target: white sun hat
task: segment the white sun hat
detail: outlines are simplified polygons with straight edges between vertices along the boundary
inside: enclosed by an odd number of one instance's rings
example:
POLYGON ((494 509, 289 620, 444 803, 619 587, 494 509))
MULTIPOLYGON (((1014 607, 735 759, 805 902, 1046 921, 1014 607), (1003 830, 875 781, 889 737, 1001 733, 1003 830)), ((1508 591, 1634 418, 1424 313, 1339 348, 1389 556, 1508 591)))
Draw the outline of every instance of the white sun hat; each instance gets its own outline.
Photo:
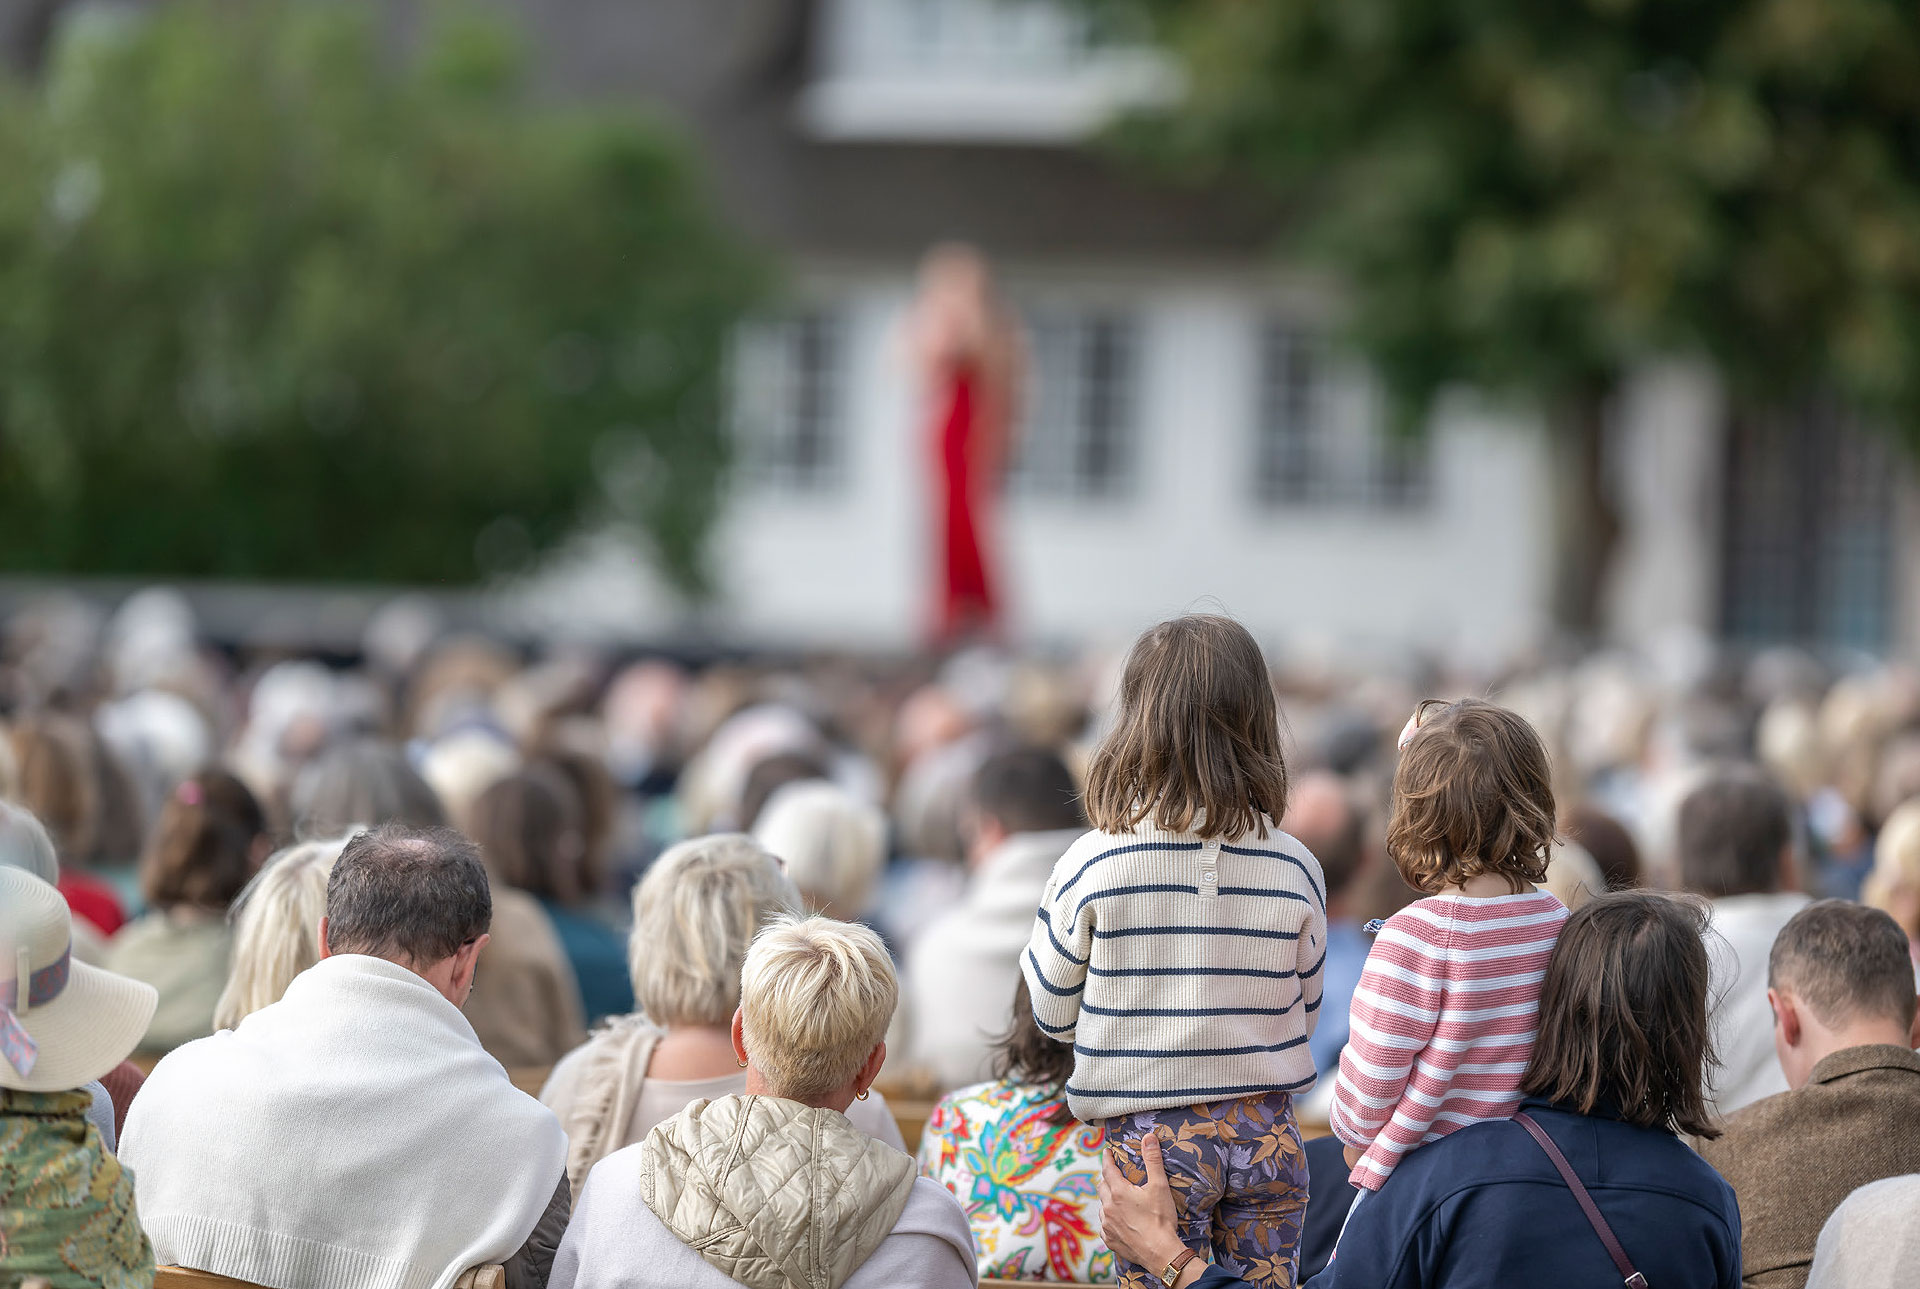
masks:
POLYGON ((73 1090, 108 1073, 133 1051, 149 1025, 157 1004, 157 991, 150 985, 93 967, 72 958, 71 918, 65 900, 54 887, 19 869, 0 868, 0 1088, 39 1092, 73 1090))

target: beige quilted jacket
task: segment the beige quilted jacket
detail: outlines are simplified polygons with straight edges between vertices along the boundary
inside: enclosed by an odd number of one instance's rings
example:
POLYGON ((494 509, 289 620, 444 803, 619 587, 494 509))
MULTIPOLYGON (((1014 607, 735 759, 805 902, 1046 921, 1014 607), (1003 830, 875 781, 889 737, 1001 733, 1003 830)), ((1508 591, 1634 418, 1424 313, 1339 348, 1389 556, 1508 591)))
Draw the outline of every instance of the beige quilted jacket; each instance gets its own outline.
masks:
POLYGON ((852 1127, 844 1115, 778 1098, 747 1095, 694 1103, 683 1114, 657 1127, 641 1145, 641 1191, 650 1209, 679 1239, 719 1271, 751 1289, 837 1289, 870 1257, 897 1224, 915 1182, 915 1161, 852 1127))

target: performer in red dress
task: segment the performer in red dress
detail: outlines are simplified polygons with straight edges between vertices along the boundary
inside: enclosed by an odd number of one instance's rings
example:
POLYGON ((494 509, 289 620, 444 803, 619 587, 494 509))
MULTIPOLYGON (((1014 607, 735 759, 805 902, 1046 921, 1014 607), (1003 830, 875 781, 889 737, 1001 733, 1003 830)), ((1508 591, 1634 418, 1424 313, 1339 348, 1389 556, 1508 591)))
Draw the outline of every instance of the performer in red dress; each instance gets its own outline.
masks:
POLYGON ((1010 443, 1011 415, 1020 374, 1020 346, 1015 325, 996 299, 985 259, 973 248, 953 245, 936 248, 923 264, 921 291, 911 325, 933 415, 930 452, 934 472, 936 587, 931 634, 934 647, 945 648, 979 638, 997 639, 1002 629, 1003 604, 992 556, 995 512, 1010 443))

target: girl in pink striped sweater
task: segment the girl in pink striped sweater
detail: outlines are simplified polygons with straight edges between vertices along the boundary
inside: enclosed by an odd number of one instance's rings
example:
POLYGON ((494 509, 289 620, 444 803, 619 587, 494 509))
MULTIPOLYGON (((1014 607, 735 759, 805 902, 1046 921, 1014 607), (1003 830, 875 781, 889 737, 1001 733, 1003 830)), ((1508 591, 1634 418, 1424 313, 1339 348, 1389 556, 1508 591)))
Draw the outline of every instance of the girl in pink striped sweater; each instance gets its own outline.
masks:
POLYGON ((1407 883, 1426 894, 1381 925, 1351 1004, 1351 1036, 1339 1062, 1330 1115, 1333 1132, 1346 1144, 1352 1182, 1364 1195, 1382 1186, 1403 1154, 1469 1123, 1508 1118, 1519 1103, 1518 1085, 1536 1039, 1540 987, 1566 911, 1553 896, 1533 886, 1544 877, 1556 819, 1547 752, 1532 727, 1518 714, 1482 700, 1423 701, 1402 733, 1387 848, 1407 883))

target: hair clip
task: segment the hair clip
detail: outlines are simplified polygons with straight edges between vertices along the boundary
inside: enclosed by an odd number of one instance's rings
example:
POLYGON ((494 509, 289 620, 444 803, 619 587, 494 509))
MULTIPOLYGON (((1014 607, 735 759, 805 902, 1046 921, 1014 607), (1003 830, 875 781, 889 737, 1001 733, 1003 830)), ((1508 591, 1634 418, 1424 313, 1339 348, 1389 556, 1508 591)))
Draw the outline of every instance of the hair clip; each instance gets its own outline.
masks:
POLYGON ((1386 919, 1376 918, 1363 923, 1362 932, 1370 936, 1377 935, 1383 930, 1386 923, 1386 919))

